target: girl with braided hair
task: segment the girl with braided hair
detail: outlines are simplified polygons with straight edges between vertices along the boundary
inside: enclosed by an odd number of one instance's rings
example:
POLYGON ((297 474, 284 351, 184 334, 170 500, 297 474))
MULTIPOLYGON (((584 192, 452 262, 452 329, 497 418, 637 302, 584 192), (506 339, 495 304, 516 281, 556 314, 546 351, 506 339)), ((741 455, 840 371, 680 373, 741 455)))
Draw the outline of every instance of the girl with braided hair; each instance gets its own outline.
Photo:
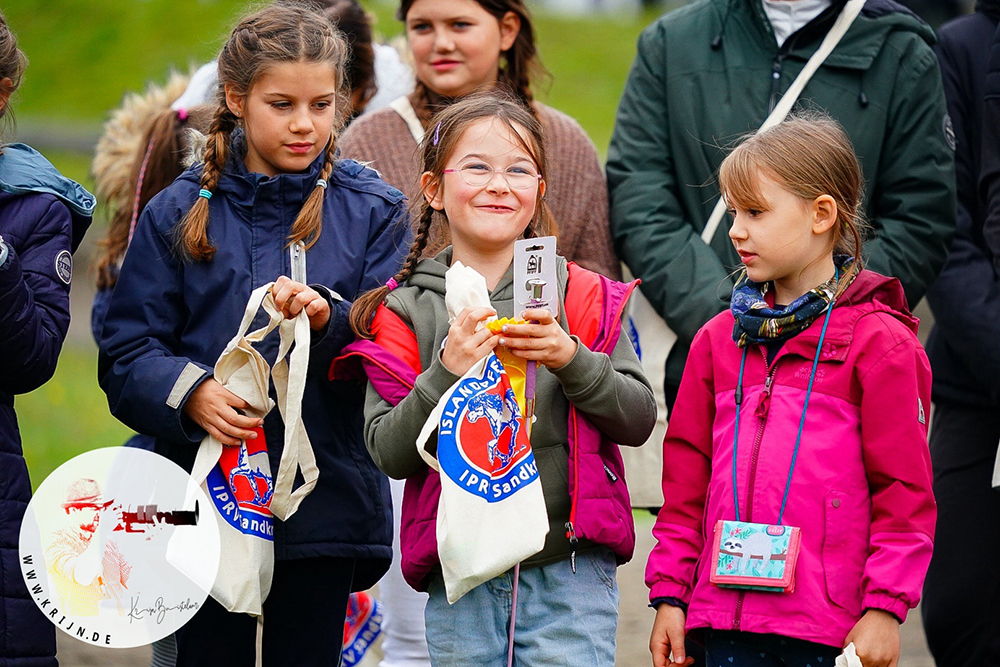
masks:
MULTIPOLYGON (((414 91, 383 108, 360 117, 345 131, 341 147, 342 155, 372 164, 387 182, 404 191, 413 200, 418 199, 420 167, 418 145, 434 114, 471 93, 498 88, 511 92, 540 121, 548 144, 550 192, 548 202, 558 227, 545 233, 558 233, 558 252, 585 267, 616 279, 621 277, 620 265, 613 249, 608 220, 608 201, 605 180, 594 145, 575 119, 536 100, 534 94, 547 75, 538 55, 535 27, 525 0, 399 0, 396 16, 403 23, 416 79, 414 91)), ((448 243, 447 227, 434 225, 426 254, 431 257, 448 243)))
MULTIPOLYGON (((302 412, 320 472, 317 486, 288 521, 274 521, 275 576, 263 612, 267 618, 262 647, 263 665, 329 664, 340 652, 348 594, 371 586, 387 568, 392 553, 388 485, 367 454, 362 443, 362 391, 354 384, 328 382, 325 369, 353 335, 348 323, 349 300, 394 276, 409 240, 404 196, 357 162, 335 159, 336 133, 347 110, 343 66, 348 47, 329 21, 301 4, 276 3, 239 20, 219 54, 217 99, 202 160, 149 201, 137 224, 110 303, 100 345, 99 378, 114 415, 135 430, 155 437, 154 449, 190 471, 200 441, 209 433, 228 447, 256 438, 257 428, 268 445, 271 471, 279 469, 284 427, 276 410, 260 421, 241 414, 246 404, 212 378, 213 366, 239 324, 252 289, 273 280, 275 303, 289 317, 305 311, 313 332, 302 412)), ((256 620, 248 615, 231 614, 211 598, 177 634, 178 665, 247 665, 255 660, 256 620)), ((276 359, 277 341, 272 336, 255 346, 271 364, 276 359)))
POLYGON ((536 415, 530 441, 543 490, 550 529, 542 550, 521 563, 513 652, 515 664, 614 665, 618 604, 616 566, 632 557, 634 530, 618 445, 639 446, 649 436, 656 415, 652 392, 618 320, 634 285, 623 285, 558 257, 557 275, 561 306, 556 318, 546 309, 515 310, 513 275, 514 244, 518 238, 535 236, 550 223, 542 127, 534 115, 516 100, 480 92, 456 102, 440 113, 422 144, 421 196, 413 244, 402 268, 387 285, 358 298, 351 311, 351 324, 360 338, 335 364, 332 373, 337 378, 359 360, 369 380, 365 412, 366 444, 376 463, 390 477, 407 480, 402 500, 401 560, 403 577, 413 588, 430 593, 425 613, 430 663, 436 666, 508 664, 508 625, 511 615, 511 571, 475 588, 451 606, 446 599, 435 536, 440 480, 413 445, 429 414, 446 391, 480 359, 501 346, 517 357, 537 361, 536 415), (445 302, 445 273, 455 261, 471 267, 484 276, 492 307, 466 308, 450 322, 445 302), (422 259, 434 219, 450 230, 451 244, 434 257, 422 259), (480 325, 492 316, 527 319, 528 324, 506 324, 498 334, 480 325))

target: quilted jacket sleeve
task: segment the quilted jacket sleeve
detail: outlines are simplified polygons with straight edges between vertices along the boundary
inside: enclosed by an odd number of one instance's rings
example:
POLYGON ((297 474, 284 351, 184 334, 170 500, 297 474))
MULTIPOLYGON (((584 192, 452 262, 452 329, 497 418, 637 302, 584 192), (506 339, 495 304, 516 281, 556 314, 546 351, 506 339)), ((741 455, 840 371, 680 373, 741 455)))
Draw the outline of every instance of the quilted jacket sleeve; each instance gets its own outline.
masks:
POLYGON ((0 366, 4 369, 0 376, 0 392, 11 394, 26 393, 39 387, 53 376, 61 348, 69 326, 69 276, 60 277, 57 261, 64 257, 68 260, 71 245, 72 227, 70 212, 61 202, 49 195, 28 195, 9 204, 9 212, 17 219, 4 219, 0 232, 9 248, 9 255, 0 270, 0 366))

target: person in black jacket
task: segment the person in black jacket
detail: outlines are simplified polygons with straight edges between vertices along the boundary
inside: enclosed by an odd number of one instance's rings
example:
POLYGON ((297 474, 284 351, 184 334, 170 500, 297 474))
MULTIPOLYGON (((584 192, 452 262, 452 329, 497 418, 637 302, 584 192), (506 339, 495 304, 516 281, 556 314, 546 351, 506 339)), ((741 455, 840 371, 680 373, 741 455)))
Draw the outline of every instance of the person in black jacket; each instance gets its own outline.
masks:
POLYGON ((926 296, 937 319, 927 347, 934 374, 933 397, 936 406, 930 438, 938 512, 935 550, 925 583, 922 614, 929 646, 939 666, 1000 665, 1000 613, 995 602, 1000 592, 1000 573, 992 563, 1000 546, 1000 494, 991 488, 991 475, 1000 435, 1000 286, 984 236, 984 220, 1000 215, 1000 196, 989 203, 976 187, 991 154, 994 163, 1000 153, 997 129, 1000 116, 1000 48, 994 40, 1000 15, 1000 0, 979 0, 974 14, 953 20, 939 29, 937 49, 956 145, 956 173, 959 199, 957 232, 944 268, 926 296), (991 102, 984 100, 991 43, 994 49, 994 120, 988 120, 991 102), (982 140, 993 136, 991 146, 982 140))
MULTIPOLYGON (((14 395, 33 391, 51 378, 70 322, 69 293, 72 271, 72 255, 90 222, 96 199, 73 181, 63 178, 44 157, 22 143, 0 147, 0 574, 0 663, 6 667, 55 667, 55 628, 31 600, 20 571, 18 555, 19 532, 31 488, 14 407, 14 395)), ((5 114, 11 94, 18 88, 26 60, 6 22, 0 14, 0 117, 5 114)))

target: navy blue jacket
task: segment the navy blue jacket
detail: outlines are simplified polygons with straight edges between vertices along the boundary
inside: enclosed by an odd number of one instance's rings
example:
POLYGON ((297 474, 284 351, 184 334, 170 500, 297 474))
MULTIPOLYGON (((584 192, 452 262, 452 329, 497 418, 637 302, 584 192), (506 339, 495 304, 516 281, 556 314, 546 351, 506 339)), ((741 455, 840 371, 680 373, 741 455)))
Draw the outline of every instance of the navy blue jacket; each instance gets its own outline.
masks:
POLYGON ((63 178, 45 158, 25 145, 17 144, 6 146, 0 156, 0 233, 10 252, 0 269, 0 665, 7 667, 47 667, 55 665, 55 628, 36 607, 24 585, 18 561, 18 539, 24 511, 32 493, 14 408, 14 395, 29 392, 41 386, 52 376, 69 324, 69 286, 72 270, 71 254, 89 226, 96 199, 75 182, 63 178))
MULTIPOLYGON (((302 204, 315 185, 323 161, 320 157, 306 172, 269 177, 247 172, 241 158, 230 161, 209 204, 208 236, 218 250, 210 262, 179 261, 174 244, 174 226, 189 211, 199 192, 200 164, 190 169, 150 201, 140 219, 111 299, 100 343, 99 380, 114 415, 136 431, 156 437, 155 450, 189 470, 204 432, 182 413, 190 392, 211 375, 215 362, 238 328, 252 289, 291 272, 287 238, 302 204)), ((333 357, 354 337, 347 323, 350 303, 331 298, 332 314, 326 331, 314 333, 303 406, 304 419, 321 472, 317 486, 287 523, 275 522, 275 558, 282 559, 335 556, 360 558, 354 584, 363 589, 379 579, 391 559, 391 509, 387 481, 372 463, 363 442, 363 388, 357 384, 329 383, 326 375, 333 357)), ((307 255, 308 283, 327 287, 348 300, 382 284, 397 271, 410 241, 404 194, 381 181, 375 172, 347 159, 336 164, 324 199, 322 233, 307 255)), ((263 425, 273 471, 278 470, 284 429, 277 410, 271 412, 263 425)), ((278 338, 271 335, 256 348, 273 364, 278 338)), ((243 155, 242 136, 236 133, 229 154, 243 155)), ((253 329, 267 319, 260 313, 253 329)))
POLYGON ((949 113, 953 123, 956 148, 956 171, 958 198, 958 220, 956 232, 945 266, 926 296, 935 315, 935 324, 926 349, 934 371, 933 399, 986 408, 1000 407, 1000 287, 984 235, 986 203, 977 186, 980 177, 981 139, 984 135, 984 93, 990 49, 1000 16, 1000 1, 978 2, 976 13, 953 20, 940 28, 935 48, 940 64, 949 113))

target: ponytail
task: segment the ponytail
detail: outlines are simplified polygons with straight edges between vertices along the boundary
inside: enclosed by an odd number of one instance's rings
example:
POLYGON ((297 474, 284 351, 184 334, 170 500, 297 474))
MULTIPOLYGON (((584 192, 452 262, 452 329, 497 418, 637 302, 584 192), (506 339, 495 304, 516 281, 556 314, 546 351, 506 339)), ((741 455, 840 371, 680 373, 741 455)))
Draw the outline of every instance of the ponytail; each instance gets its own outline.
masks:
POLYGON ((188 111, 165 108, 155 115, 137 146, 127 158, 132 164, 120 196, 108 191, 107 197, 115 206, 109 225, 107 238, 101 242, 104 252, 97 265, 97 286, 102 289, 113 287, 117 279, 116 268, 127 251, 139 215, 152 198, 176 179, 185 168, 185 153, 188 149, 184 135, 188 127, 203 130, 208 119, 209 107, 201 106, 188 111))
MULTIPOLYGON (((236 127, 236 117, 223 102, 218 108, 212 120, 203 157, 204 166, 200 184, 201 189, 214 194, 226 163, 229 140, 236 127)), ((209 214, 208 197, 199 196, 185 217, 181 220, 176 229, 175 244, 179 256, 194 261, 210 261, 214 255, 216 248, 212 245, 207 233, 209 214)))
MULTIPOLYGON (((379 306, 383 304, 392 288, 387 284, 366 292, 354 301, 349 314, 349 321, 351 328, 358 337, 367 340, 374 340, 374 335, 371 330, 371 322, 379 306)), ((393 278, 397 284, 401 283, 411 276, 416 267, 427 244, 430 230, 435 210, 424 200, 419 219, 414 227, 415 235, 408 254, 400 270, 393 278)))

